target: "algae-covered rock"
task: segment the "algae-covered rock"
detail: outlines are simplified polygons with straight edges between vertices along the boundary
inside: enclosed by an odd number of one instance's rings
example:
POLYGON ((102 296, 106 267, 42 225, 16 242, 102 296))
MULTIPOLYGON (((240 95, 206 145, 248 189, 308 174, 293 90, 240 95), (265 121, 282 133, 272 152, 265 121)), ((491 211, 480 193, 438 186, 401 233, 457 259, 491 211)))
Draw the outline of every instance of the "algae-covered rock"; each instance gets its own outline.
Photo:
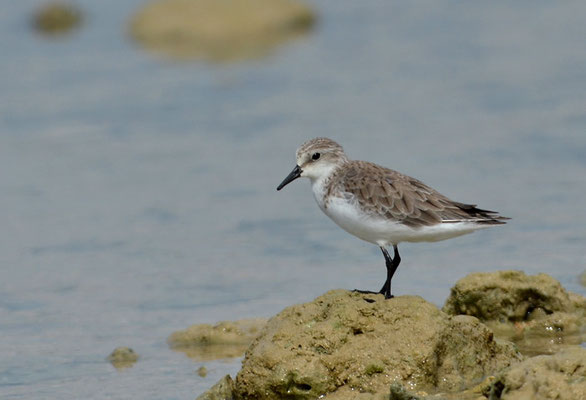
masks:
POLYGON ((500 374, 487 391, 486 396, 491 400, 548 400, 552 399, 565 400, 581 400, 586 399, 586 348, 575 347, 570 349, 566 349, 554 355, 545 355, 534 357, 514 366, 500 374))
POLYGON ((194 325, 185 330, 175 332, 169 336, 168 343, 172 349, 183 352, 191 358, 202 361, 207 361, 217 359, 239 357, 243 355, 246 349, 252 341, 259 333, 261 328, 266 324, 266 319, 248 319, 236 321, 226 321, 220 322, 214 325, 206 324, 202 324, 194 325))
POLYGON ((54 35, 68 32, 79 26, 82 20, 82 13, 77 7, 71 4, 59 2, 49 2, 38 9, 33 17, 33 26, 39 33, 54 35))
POLYGON ((156 0, 141 8, 130 20, 130 33, 132 37, 147 48, 177 59, 201 59, 215 61, 226 61, 259 57, 265 54, 277 45, 308 31, 314 23, 315 15, 309 7, 294 0, 156 0))
POLYGON ((213 386, 208 390, 196 398, 196 400, 233 400, 233 382, 232 378, 228 374, 221 379, 213 386))
POLYGON ((491 273, 474 273, 458 281, 454 287, 443 309, 446 313, 454 315, 462 314, 475 316, 487 324, 497 336, 515 342, 522 353, 527 355, 552 354, 564 346, 579 344, 585 340, 586 312, 586 298, 574 293, 567 292, 558 281, 545 274, 529 276, 519 271, 500 271, 491 273))
POLYGON ((128 347, 119 347, 114 349, 112 353, 107 358, 116 369, 123 369, 131 367, 136 363, 139 357, 137 353, 132 349, 128 347))
POLYGON ((435 306, 416 296, 403 296, 384 301, 383 295, 368 295, 340 290, 327 293, 308 303, 289 307, 271 319, 246 352, 242 367, 235 380, 235 396, 244 399, 272 399, 285 398, 314 399, 327 393, 326 399, 339 398, 336 393, 350 390, 355 394, 389 395, 390 385, 396 381, 412 390, 457 391, 480 381, 487 375, 500 370, 521 359, 511 343, 501 343, 494 340, 492 332, 475 318, 463 316, 450 317, 435 306))
POLYGON ((558 281, 545 274, 529 276, 520 271, 499 271, 489 273, 473 273, 458 281, 452 289, 443 310, 448 313, 454 315, 462 314, 474 316, 483 321, 494 320, 504 322, 526 321, 533 312, 541 310, 547 315, 557 311, 565 312, 574 307, 568 294, 558 281))

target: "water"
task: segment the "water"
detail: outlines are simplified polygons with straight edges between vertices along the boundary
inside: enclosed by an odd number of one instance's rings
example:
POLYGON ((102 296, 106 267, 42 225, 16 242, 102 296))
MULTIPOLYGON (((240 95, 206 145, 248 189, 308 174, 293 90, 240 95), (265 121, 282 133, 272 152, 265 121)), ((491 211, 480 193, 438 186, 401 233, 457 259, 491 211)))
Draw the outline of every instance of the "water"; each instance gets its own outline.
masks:
POLYGON ((352 158, 370 160, 417 177, 454 199, 493 209, 513 218, 510 224, 442 243, 401 245, 402 264, 393 282, 396 294, 417 294, 441 306, 455 281, 471 272, 516 268, 531 274, 547 271, 571 290, 585 294, 576 277, 585 269, 586 183, 586 53, 581 51, 586 34, 584 2, 422 2, 418 3, 331 1, 315 2, 322 19, 313 35, 280 49, 266 59, 230 65, 172 62, 144 52, 126 38, 124 23, 141 0, 77 1, 89 16, 83 29, 65 40, 48 40, 30 32, 27 19, 38 0, 4 3, 0 19, 0 264, 0 398, 5 399, 55 398, 192 399, 225 374, 239 370, 239 360, 200 363, 167 348, 167 335, 195 323, 273 315, 289 304, 307 301, 334 287, 377 289, 385 279, 384 265, 379 250, 344 233, 324 216, 313 202, 307 182, 297 181, 278 193, 275 188, 294 166, 294 151, 301 142, 315 136, 329 136, 340 142, 352 158), (130 346, 142 357, 134 367, 118 372, 104 359, 116 346, 130 346), (203 363, 211 371, 204 379, 195 372, 203 363))

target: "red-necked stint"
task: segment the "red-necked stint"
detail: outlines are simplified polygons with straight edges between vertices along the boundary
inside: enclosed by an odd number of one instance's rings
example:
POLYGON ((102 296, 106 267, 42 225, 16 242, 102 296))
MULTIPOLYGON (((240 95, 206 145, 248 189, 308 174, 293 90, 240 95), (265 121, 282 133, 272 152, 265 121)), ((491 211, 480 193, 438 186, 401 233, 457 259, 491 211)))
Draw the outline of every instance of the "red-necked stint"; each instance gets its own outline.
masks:
POLYGON ((287 184, 300 177, 306 177, 310 179, 314 197, 320 209, 338 225, 352 235, 379 246, 384 256, 387 270, 387 278, 379 293, 384 294, 385 298, 391 298, 391 280, 401 260, 397 245, 402 242, 431 242, 443 240, 467 234, 482 228, 503 224, 509 218, 501 216, 496 212, 478 208, 474 205, 457 202, 452 200, 416 179, 370 162, 350 160, 339 144, 329 138, 315 138, 303 143, 296 152, 297 165, 276 189, 280 190, 287 184), (390 256, 386 247, 393 245, 394 257, 390 256))

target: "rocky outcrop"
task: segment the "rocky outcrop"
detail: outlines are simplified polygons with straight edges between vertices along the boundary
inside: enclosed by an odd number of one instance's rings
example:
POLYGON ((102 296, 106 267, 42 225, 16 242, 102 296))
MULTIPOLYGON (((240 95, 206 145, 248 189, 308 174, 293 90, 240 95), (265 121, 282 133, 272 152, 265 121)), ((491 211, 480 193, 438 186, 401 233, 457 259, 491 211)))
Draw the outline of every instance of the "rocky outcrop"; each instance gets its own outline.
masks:
POLYGON ((335 392, 351 390, 355 393, 388 393, 391 383, 398 382, 411 388, 433 391, 457 391, 481 380, 488 374, 498 371, 522 359, 510 343, 500 343, 494 340, 492 332, 475 318, 466 316, 450 317, 432 304, 417 296, 402 296, 386 301, 382 295, 367 295, 340 290, 327 293, 308 303, 289 307, 271 319, 247 351, 241 370, 236 377, 234 393, 237 399, 276 399, 283 398, 314 399, 324 395, 328 398, 338 398, 335 392))
POLYGON ((534 312, 542 312, 547 315, 557 312, 562 312, 573 310, 574 306, 569 295, 557 280, 548 275, 544 274, 529 276, 520 271, 498 271, 487 273, 473 273, 458 281, 452 289, 444 307, 444 312, 455 315, 459 314, 472 315, 483 321, 515 322, 528 320, 534 312))
POLYGON ((500 271, 489 273, 474 273, 458 281, 452 290, 442 311, 452 315, 470 315, 478 318, 489 326, 497 336, 515 342, 522 353, 531 356, 541 354, 552 354, 567 345, 576 345, 586 340, 586 298, 566 291, 558 281, 545 274, 529 276, 520 271, 500 271))
POLYGON ((303 399, 350 400, 401 400, 540 399, 580 400, 586 398, 586 349, 576 345, 584 342, 584 319, 586 299, 580 295, 568 292, 554 279, 546 275, 528 276, 518 271, 502 271, 493 273, 473 274, 457 282, 442 311, 418 296, 401 296, 385 301, 382 295, 357 293, 340 290, 331 291, 310 302, 289 307, 269 320, 247 350, 241 369, 234 381, 224 378, 219 384, 220 392, 206 392, 210 399, 228 400, 303 399), (516 350, 521 348, 526 355, 547 354, 525 358, 516 350), (505 339, 515 340, 515 345, 505 339))

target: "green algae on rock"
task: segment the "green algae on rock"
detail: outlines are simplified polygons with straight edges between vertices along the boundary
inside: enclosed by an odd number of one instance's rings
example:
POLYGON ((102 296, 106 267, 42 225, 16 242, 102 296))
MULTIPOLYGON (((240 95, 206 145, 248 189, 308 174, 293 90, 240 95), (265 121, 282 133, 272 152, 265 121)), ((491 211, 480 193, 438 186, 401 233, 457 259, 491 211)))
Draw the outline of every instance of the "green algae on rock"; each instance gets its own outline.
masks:
POLYGON ((284 398, 313 399, 325 395, 325 399, 337 397, 335 392, 350 389, 356 393, 389 393, 389 385, 394 382, 402 383, 411 389, 437 391, 457 391, 480 381, 487 375, 500 370, 521 359, 511 344, 494 341, 491 331, 472 317, 450 317, 435 306, 416 296, 400 296, 386 302, 382 295, 367 295, 335 289, 308 303, 289 307, 271 319, 246 352, 242 367, 235 380, 235 398, 252 399, 273 399, 284 398))
POLYGON ((49 35, 56 35, 69 32, 80 25, 82 21, 82 13, 75 5, 59 2, 49 2, 39 8, 33 17, 32 23, 35 30, 41 33, 49 35))
POLYGON ((491 328, 497 336, 515 342, 522 353, 531 356, 541 354, 553 354, 564 346, 580 344, 586 339, 586 298, 574 293, 567 292, 558 281, 545 274, 529 276, 519 271, 500 271, 489 273, 473 273, 458 281, 452 289, 443 309, 446 313, 454 315, 462 314, 477 317, 491 328))
POLYGON ((107 358, 116 369, 123 369, 131 367, 136 363, 139 357, 137 353, 134 352, 134 350, 128 347, 117 347, 107 358))
POLYGON ((220 322, 214 325, 206 324, 200 324, 194 325, 185 330, 175 332, 169 336, 168 343, 172 349, 185 353, 188 357, 202 361, 206 361, 218 359, 239 357, 243 355, 246 349, 252 341, 259 333, 261 328, 266 324, 266 319, 247 319, 236 321, 226 321, 220 322))
POLYGON ((135 40, 146 48, 176 59, 200 59, 217 62, 222 62, 256 58, 265 55, 278 45, 297 37, 309 31, 315 22, 316 18, 314 12, 307 6, 294 0, 155 0, 142 8, 132 17, 129 26, 130 34, 135 40))
POLYGON ((558 281, 545 274, 529 276, 521 271, 498 271, 486 273, 473 273, 458 281, 452 289, 443 309, 446 313, 454 315, 462 314, 475 316, 483 321, 489 321, 514 322, 527 320, 531 313, 540 309, 549 314, 558 311, 564 312, 574 308, 569 295, 558 281))

